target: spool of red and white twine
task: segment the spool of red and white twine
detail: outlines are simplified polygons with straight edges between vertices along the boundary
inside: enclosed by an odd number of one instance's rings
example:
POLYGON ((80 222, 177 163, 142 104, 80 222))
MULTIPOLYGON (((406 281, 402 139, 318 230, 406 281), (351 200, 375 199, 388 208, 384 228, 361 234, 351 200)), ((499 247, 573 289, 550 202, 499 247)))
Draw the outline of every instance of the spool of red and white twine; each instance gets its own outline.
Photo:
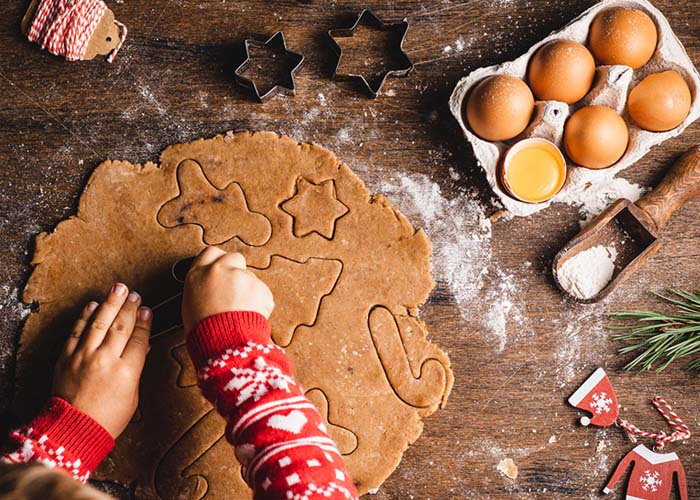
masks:
POLYGON ((629 438, 633 443, 637 443, 637 436, 654 439, 655 441, 655 450, 661 450, 667 442, 684 441, 690 438, 691 434, 689 427, 683 421, 675 412, 672 408, 670 404, 661 397, 657 396, 652 400, 652 404, 674 430, 670 435, 663 432, 657 433, 651 433, 643 431, 626 420, 622 419, 617 419, 617 425, 621 427, 626 431, 629 438))
MULTIPOLYGON (((36 43, 53 54, 65 57, 69 61, 83 60, 90 39, 108 7, 102 0, 41 0, 27 34, 29 40, 36 43)), ((127 36, 127 27, 115 20, 121 31, 119 44, 110 54, 107 60, 112 62, 127 36)))

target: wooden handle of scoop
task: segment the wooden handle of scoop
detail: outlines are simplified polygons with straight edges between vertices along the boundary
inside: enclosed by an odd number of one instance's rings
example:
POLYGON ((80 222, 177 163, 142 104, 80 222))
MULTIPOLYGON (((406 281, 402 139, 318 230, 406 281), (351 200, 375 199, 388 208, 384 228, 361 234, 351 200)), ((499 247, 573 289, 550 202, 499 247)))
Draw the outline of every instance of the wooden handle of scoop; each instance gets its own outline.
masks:
POLYGON ((692 198, 700 193, 700 145, 696 145, 689 150, 681 157, 674 164, 658 186, 652 191, 636 202, 637 206, 645 211, 655 223, 657 231, 661 229, 676 210, 692 198))

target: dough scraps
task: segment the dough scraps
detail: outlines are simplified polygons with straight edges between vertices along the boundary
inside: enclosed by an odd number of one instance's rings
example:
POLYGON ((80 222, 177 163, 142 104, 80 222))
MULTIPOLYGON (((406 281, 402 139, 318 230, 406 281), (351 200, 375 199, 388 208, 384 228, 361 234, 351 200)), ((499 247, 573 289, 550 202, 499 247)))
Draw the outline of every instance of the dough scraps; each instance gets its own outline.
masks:
MULTIPOLYGON (((238 132, 169 147, 161 155, 160 164, 133 165, 123 161, 105 161, 93 173, 80 199, 77 215, 59 223, 54 232, 37 235, 32 274, 24 293, 24 300, 39 307, 26 321, 18 355, 15 409, 19 416, 29 417, 45 400, 56 355, 77 312, 89 300, 102 298, 116 279, 141 292, 147 305, 155 305, 179 291, 168 270, 175 261, 197 253, 209 243, 244 254, 253 271, 268 283, 275 297, 276 308, 271 318, 274 341, 285 347, 294 364, 298 379, 324 417, 362 494, 379 486, 397 466, 405 449, 421 435, 423 418, 445 403, 454 380, 447 355, 427 340, 427 327, 415 316, 434 286, 430 271, 430 244, 423 230, 417 230, 382 196, 371 196, 361 180, 328 150, 271 133, 238 132)), ((137 499, 199 499, 250 498, 231 447, 224 439, 224 422, 198 392, 194 372, 184 349, 184 333, 179 330, 154 339, 142 379, 139 411, 94 477, 135 485, 137 499)))

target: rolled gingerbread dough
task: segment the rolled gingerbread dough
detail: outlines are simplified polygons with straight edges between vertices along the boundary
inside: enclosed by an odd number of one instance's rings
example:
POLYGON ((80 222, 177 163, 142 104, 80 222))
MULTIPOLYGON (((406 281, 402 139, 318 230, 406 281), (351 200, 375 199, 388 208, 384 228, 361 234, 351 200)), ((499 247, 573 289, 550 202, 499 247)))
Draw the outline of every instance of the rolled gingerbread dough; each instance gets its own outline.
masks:
MULTIPOLYGON (((445 403, 454 380, 447 355, 426 339, 427 329, 415 314, 434 286, 429 267, 430 244, 423 230, 417 230, 382 196, 371 196, 360 179, 328 150, 271 133, 240 132, 166 148, 158 164, 133 165, 122 161, 105 161, 93 173, 81 197, 77 215, 59 223, 54 232, 37 236, 32 274, 24 293, 24 300, 37 306, 23 329, 18 357, 15 407, 20 416, 31 416, 47 395, 55 356, 75 315, 88 300, 101 298, 117 279, 140 291, 146 304, 153 305, 179 291, 169 272, 174 261, 197 253, 209 243, 243 253, 252 269, 271 287, 277 306, 271 318, 274 341, 285 347, 294 364, 298 379, 323 415, 361 492, 378 487, 396 468, 404 450, 420 436, 423 418, 445 403)), ((224 423, 200 394, 184 345, 184 334, 180 329, 153 340, 142 379, 140 405, 132 423, 118 440, 115 449, 96 473, 96 477, 135 485, 137 499, 250 499, 231 446, 224 441, 224 423)))

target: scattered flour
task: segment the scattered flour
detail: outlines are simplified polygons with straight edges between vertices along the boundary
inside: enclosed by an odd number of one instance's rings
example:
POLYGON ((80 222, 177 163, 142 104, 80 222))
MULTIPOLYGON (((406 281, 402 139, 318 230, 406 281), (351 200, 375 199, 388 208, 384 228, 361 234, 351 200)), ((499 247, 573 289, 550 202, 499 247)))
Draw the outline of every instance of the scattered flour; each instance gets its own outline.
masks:
POLYGON ((621 177, 610 177, 605 171, 595 171, 588 173, 589 178, 581 187, 564 192, 556 200, 579 208, 582 221, 581 226, 586 225, 614 201, 620 198, 625 198, 635 202, 645 193, 646 189, 621 177))
POLYGON ((610 442, 607 433, 607 428, 596 431, 595 439, 598 441, 595 447, 595 451, 581 468, 584 472, 587 479, 587 483, 593 486, 590 496, 588 498, 592 500, 600 498, 599 493, 600 485, 604 484, 606 478, 610 475, 612 466, 608 455, 610 442))
POLYGON ((0 288, 0 313, 4 316, 12 316, 21 320, 23 320, 31 313, 31 308, 25 305, 21 300, 21 293, 18 288, 12 288, 7 285, 2 285, 0 288))
POLYGON ((457 53, 464 51, 468 47, 469 43, 465 42, 464 38, 461 35, 454 43, 453 45, 446 45, 443 49, 443 54, 449 54, 453 52, 453 51, 457 53))
POLYGON ((518 292, 514 275, 512 276, 497 269, 496 274, 498 280, 496 286, 490 289, 486 294, 485 302, 490 304, 485 320, 484 325, 488 330, 498 341, 497 352, 503 352, 506 346, 508 339, 508 329, 509 321, 521 330, 525 325, 525 318, 518 308, 514 306, 513 298, 518 292))
POLYGON ((581 299, 588 299, 597 295, 612 279, 614 272, 617 249, 598 245, 580 252, 564 261, 557 271, 557 278, 562 287, 572 295, 581 299))
MULTIPOLYGON (((0 326, 5 331, 10 331, 15 332, 21 323, 31 313, 31 308, 25 305, 21 300, 21 291, 17 288, 4 284, 0 286, 0 326)), ((15 350, 14 337, 6 334, 0 341, 0 373, 7 374, 8 367, 11 366, 15 350)), ((10 382, 8 378, 0 378, 0 387, 9 387, 10 382)), ((7 404, 7 401, 0 401, 0 410, 4 410, 7 404)))
POLYGON ((490 220, 486 217, 478 202, 465 195, 449 200, 442 196, 439 185, 434 182, 427 176, 419 174, 411 176, 402 175, 397 179, 387 182, 380 186, 380 190, 392 199, 404 214, 417 225, 423 228, 429 236, 433 246, 432 269, 437 280, 447 285, 465 319, 472 319, 469 301, 476 297, 483 287, 483 279, 488 272, 492 257, 491 240, 492 233, 490 220))
POLYGON ((507 338, 506 330, 507 322, 507 316, 513 308, 513 304, 509 298, 505 296, 492 303, 486 317, 486 325, 489 329, 496 337, 499 343, 498 348, 498 352, 502 352, 506 346, 507 338))
POLYGON ((553 320, 553 326, 560 329, 561 333, 556 339, 555 362, 557 382, 560 388, 567 387, 573 379, 580 376, 583 370, 588 369, 592 364, 599 363, 607 351, 607 345, 605 341, 607 334, 604 325, 605 311, 601 308, 588 308, 581 305, 579 311, 571 310, 567 315, 553 320))
POLYGON ((403 174, 376 187, 386 194, 413 223, 424 229, 430 238, 433 247, 432 270, 436 280, 448 288, 454 299, 462 317, 467 321, 474 321, 473 302, 476 298, 490 306, 482 321, 485 329, 495 339, 494 348, 497 353, 503 352, 509 340, 508 334, 514 325, 522 333, 527 320, 514 302, 519 293, 518 286, 515 276, 495 267, 492 261, 492 225, 478 201, 465 192, 450 200, 443 196, 439 186, 426 175, 419 174, 408 176, 403 174))
POLYGON ((346 127, 345 128, 341 128, 338 132, 336 138, 339 143, 348 143, 352 141, 352 134, 350 128, 346 127))
POLYGON ((164 116, 168 115, 168 111, 163 105, 156 97, 151 88, 147 85, 139 85, 139 91, 143 98, 155 108, 159 115, 164 116))

